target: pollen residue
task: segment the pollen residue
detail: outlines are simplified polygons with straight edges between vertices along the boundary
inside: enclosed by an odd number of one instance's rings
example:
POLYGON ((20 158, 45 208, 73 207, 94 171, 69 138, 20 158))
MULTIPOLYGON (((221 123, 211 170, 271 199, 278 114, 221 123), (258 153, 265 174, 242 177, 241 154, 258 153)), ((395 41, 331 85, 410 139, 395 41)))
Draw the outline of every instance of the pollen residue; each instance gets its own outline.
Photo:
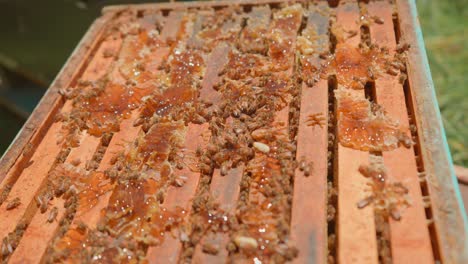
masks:
POLYGON ((275 76, 267 77, 264 83, 263 91, 265 95, 270 97, 277 98, 275 108, 276 106, 276 110, 280 110, 285 107, 286 107, 291 98, 291 84, 284 78, 277 75, 275 76))
POLYGON ((271 14, 269 9, 264 7, 262 8, 254 7, 247 21, 247 25, 242 31, 240 35, 240 39, 239 43, 240 49, 244 52, 251 52, 263 54, 268 50, 268 44, 267 40, 268 26, 271 14))
POLYGON ((376 104, 372 104, 368 100, 353 93, 353 91, 341 88, 335 91, 335 96, 337 100, 337 120, 338 128, 337 132, 340 144, 344 146, 364 151, 386 151, 398 148, 401 144, 408 148, 412 144, 411 139, 399 124, 398 122, 388 117, 384 110, 376 104))
POLYGON ((60 251, 67 249, 70 253, 75 254, 79 253, 83 248, 85 249, 87 244, 83 243, 86 241, 87 234, 86 236, 86 230, 81 230, 77 228, 70 228, 66 233, 60 240, 55 243, 54 248, 55 250, 60 251))
POLYGON ((171 82, 174 84, 181 81, 186 82, 190 82, 191 84, 191 79, 186 77, 196 77, 193 75, 202 73, 204 64, 204 61, 200 54, 195 51, 190 50, 184 51, 176 51, 174 52, 174 56, 170 63, 171 67, 171 82))

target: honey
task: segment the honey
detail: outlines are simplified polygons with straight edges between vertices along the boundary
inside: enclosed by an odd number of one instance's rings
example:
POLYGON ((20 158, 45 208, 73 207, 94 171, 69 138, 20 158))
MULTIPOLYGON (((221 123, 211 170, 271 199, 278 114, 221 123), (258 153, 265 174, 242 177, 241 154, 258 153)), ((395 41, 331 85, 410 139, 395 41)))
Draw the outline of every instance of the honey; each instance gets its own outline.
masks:
POLYGON ((359 168, 359 172, 365 177, 370 179, 369 188, 370 195, 363 199, 357 203, 357 208, 363 208, 372 203, 377 214, 385 218, 391 217, 395 220, 401 220, 401 210, 410 206, 410 201, 408 197, 409 190, 400 182, 389 182, 387 178, 387 172, 384 166, 380 163, 373 161, 372 160, 370 165, 361 165, 359 168))
POLYGON ((388 151, 397 148, 401 145, 406 147, 410 147, 412 143, 411 139, 396 121, 388 117, 386 113, 378 105, 372 104, 366 99, 357 97, 351 92, 343 88, 335 90, 335 95, 337 102, 337 132, 340 144, 347 147, 365 151, 388 151))
POLYGON ((99 136, 104 133, 115 132, 119 130, 119 121, 124 118, 128 118, 132 110, 136 109, 140 106, 142 98, 150 94, 151 90, 149 89, 142 89, 131 87, 126 87, 118 84, 110 83, 100 95, 81 102, 74 106, 90 115, 90 117, 86 124, 88 128, 88 133, 94 136, 99 136))
POLYGON ((297 4, 285 8, 274 14, 274 18, 272 24, 268 37, 271 42, 269 46, 269 55, 273 60, 275 70, 286 70, 291 67, 292 62, 290 54, 291 54, 294 48, 293 43, 302 20, 302 7, 297 4))
MULTIPOLYGON (((2 227, 2 260, 17 259, 32 249, 45 262, 88 263, 132 263, 161 262, 200 263, 223 262, 284 263, 292 261, 345 262, 339 254, 347 249, 345 227, 359 223, 364 231, 355 233, 377 239, 359 239, 360 243, 376 240, 379 248, 370 248, 392 262, 396 229, 406 224, 403 210, 410 209, 409 195, 417 198, 418 193, 388 176, 395 168, 386 169, 382 162, 362 162, 365 157, 383 154, 388 164, 396 164, 398 159, 384 152, 403 151, 413 157, 413 152, 398 148, 402 146, 409 148, 414 144, 404 120, 403 125, 380 106, 379 89, 391 89, 384 81, 406 79, 405 53, 409 47, 394 48, 378 47, 364 31, 359 31, 359 23, 346 23, 346 30, 336 25, 351 18, 352 12, 342 6, 355 2, 342 0, 338 7, 329 7, 328 3, 296 3, 220 5, 211 2, 215 7, 198 8, 196 3, 174 9, 164 7, 144 10, 139 5, 106 17, 110 27, 89 51, 93 68, 79 70, 94 78, 74 77, 70 87, 60 90, 66 105, 49 128, 41 128, 34 137, 34 149, 25 148, 25 154, 7 175, 9 184, 1 185, 0 204, 6 215, 14 217, 14 222, 25 221, 24 225, 2 227), (364 88, 371 83, 376 85, 376 98, 365 98, 364 88), (32 194, 28 201, 18 194, 17 181, 32 194), (52 155, 35 156, 36 149, 57 152, 52 155), (38 231, 44 236, 44 245, 33 241, 38 231), (131 17, 122 23, 113 22, 121 15, 131 17), (389 230, 390 219, 400 221, 389 230)), ((374 18, 379 28, 394 20, 374 18)), ((408 217, 412 223, 416 215, 412 210, 408 217)), ((371 0, 356 7, 374 4, 371 0)))
POLYGON ((138 144, 138 146, 134 151, 130 151, 127 156, 125 162, 139 166, 145 164, 153 168, 160 168, 164 161, 166 161, 173 148, 180 147, 184 127, 182 123, 175 123, 163 122, 165 123, 160 123, 152 127, 144 137, 138 144))
POLYGON ((170 80, 171 86, 162 91, 158 91, 152 96, 146 98, 144 106, 141 112, 141 116, 145 118, 149 118, 155 114, 159 116, 165 116, 175 107, 182 106, 186 103, 190 103, 194 101, 198 95, 197 91, 193 86, 197 80, 197 75, 202 74, 204 62, 200 55, 194 52, 189 51, 185 52, 180 52, 176 50, 173 58, 170 64, 170 80))

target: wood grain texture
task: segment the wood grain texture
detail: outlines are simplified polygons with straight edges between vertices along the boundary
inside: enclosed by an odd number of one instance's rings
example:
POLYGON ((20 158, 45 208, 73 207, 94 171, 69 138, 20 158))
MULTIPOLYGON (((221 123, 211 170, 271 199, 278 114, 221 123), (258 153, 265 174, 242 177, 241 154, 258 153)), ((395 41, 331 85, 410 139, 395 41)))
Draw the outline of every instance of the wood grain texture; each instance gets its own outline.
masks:
MULTIPOLYGON (((63 143, 59 136, 67 132, 62 129, 62 122, 54 122, 38 146, 31 159, 31 164, 23 170, 21 174, 10 192, 7 200, 16 198, 21 196, 22 204, 14 210, 8 212, 4 211, 7 205, 5 202, 0 209, 0 222, 5 223, 0 226, 0 237, 5 237, 8 233, 13 231, 17 223, 22 219, 29 223, 36 210, 34 198, 39 192, 41 187, 46 183, 50 170, 55 163, 56 158, 62 149, 63 143)), ((120 46, 121 40, 110 39, 109 41, 101 45, 97 53, 98 55, 96 60, 90 63, 87 69, 81 77, 91 81, 96 81, 107 73, 107 69, 114 60, 113 58, 104 58, 103 53, 110 48, 116 48, 120 46), (96 71, 96 65, 100 65, 102 70, 96 71)), ((73 107, 71 101, 67 101, 61 111, 64 114, 68 113, 73 107)))
MULTIPOLYGON (((122 5, 113 5, 103 8, 102 13, 104 14, 109 13, 113 13, 128 9, 143 10, 154 10, 177 9, 195 8, 206 7, 212 7, 217 8, 229 6, 233 6, 233 2, 229 0, 223 0, 219 1, 205 1, 183 2, 159 3, 144 4, 122 5)), ((246 0, 236 0, 235 5, 248 5, 275 4, 279 4, 287 2, 300 2, 305 3, 308 1, 306 0, 246 0)))
MULTIPOLYGON (((394 263, 434 263, 434 258, 444 263, 468 263, 468 223, 459 201, 459 196, 435 98, 413 0, 395 0, 402 40, 412 45, 408 55, 409 88, 398 83, 397 79, 385 75, 376 80, 376 101, 385 108, 389 116, 398 120, 406 128, 409 124, 404 90, 408 88, 409 108, 414 109, 421 151, 422 164, 417 163, 412 149, 399 148, 382 154, 391 181, 402 181, 410 190, 412 206, 405 210, 400 221, 390 219, 391 247, 394 263), (416 173, 418 166, 425 169, 430 197, 433 224, 427 226, 420 184, 416 173)), ((160 36, 171 43, 181 36, 178 27, 186 8, 208 7, 196 11, 194 29, 180 44, 204 50, 203 42, 196 35, 203 26, 200 14, 216 12, 218 8, 233 5, 233 1, 212 1, 204 2, 148 4, 105 7, 104 15, 94 23, 12 145, 0 161, 0 191, 13 186, 6 199, 0 206, 0 239, 15 229, 17 224, 23 220, 30 223, 10 260, 11 263, 38 263, 56 233, 64 213, 63 199, 54 198, 49 205, 49 209, 55 206, 59 209, 56 222, 47 223, 48 213, 40 214, 33 199, 43 188, 57 157, 64 147, 56 138, 63 131, 62 123, 53 121, 57 113, 68 113, 72 108, 71 101, 64 101, 58 93, 59 88, 73 87, 79 78, 88 76, 90 80, 97 80, 114 59, 96 59, 109 42, 102 37, 111 21, 129 11, 136 17, 146 19, 148 15, 155 15, 165 20, 160 36), (7 203, 19 196, 22 204, 14 209, 6 211, 7 203)), ((328 148, 327 127, 307 126, 307 115, 328 112, 328 89, 327 80, 321 80, 312 87, 302 84, 296 158, 297 162, 305 156, 306 162, 312 161, 314 165, 310 176, 306 178, 300 170, 295 171, 290 230, 291 243, 299 249, 299 254, 294 263, 325 263, 327 255, 327 154, 328 148)), ((346 148, 338 144, 334 152, 336 166, 334 170, 338 188, 337 245, 337 263, 378 263, 376 233, 372 205, 358 210, 356 203, 367 195, 366 180, 358 171, 358 167, 369 163, 369 153, 346 148)), ((327 1, 306 3, 309 8, 308 25, 316 26, 317 35, 326 34, 322 25, 328 20, 327 11, 336 12, 337 23, 347 31, 360 32, 360 16, 357 1, 346 0, 336 8, 328 9, 327 1), (319 12, 314 11, 317 4, 321 7, 319 12)), ((214 170, 208 190, 223 211, 233 213, 238 202, 240 186, 245 167, 241 165, 221 177, 219 170, 214 170)), ((231 43, 221 42, 206 57, 206 71, 200 89, 200 99, 215 104, 222 100, 222 94, 211 88, 220 80, 219 71, 227 63, 229 51, 234 48, 231 43)), ((360 1, 369 14, 383 19, 383 24, 369 23, 372 42, 394 49, 396 45, 392 20, 393 5, 388 1, 372 1, 360 1)), ((183 187, 169 186, 162 206, 168 208, 183 207, 188 213, 185 221, 189 221, 192 200, 197 194, 201 174, 187 168, 175 171, 176 175, 189 176, 183 187)), ((228 233, 220 232, 201 239, 192 257, 192 263, 225 263, 230 257, 225 245, 230 241, 228 233), (220 249, 217 255, 204 254, 201 246, 206 239, 219 243, 220 249)), ((142 128, 132 126, 139 113, 135 111, 120 123, 120 131, 115 133, 98 168, 100 172, 111 167, 111 159, 143 133, 142 128)), ((176 263, 181 261, 182 244, 179 237, 167 234, 163 245, 149 248, 147 258, 152 263, 176 263)), ((72 149, 65 162, 70 163, 79 157, 81 169, 94 155, 102 139, 83 133, 79 137, 81 145, 72 149)), ((208 124, 202 125, 188 124, 184 130, 186 134, 185 152, 194 152, 197 148, 206 146, 208 124)), ((248 28, 248 19, 257 9, 279 11, 281 0, 243 0, 235 2, 245 14, 241 19, 248 28)), ((74 224, 81 220, 93 229, 102 218, 102 209, 108 206, 112 191, 100 197, 98 204, 89 211, 78 212, 74 224)), ((291 116, 287 107, 276 113, 275 123, 283 123, 282 128, 288 128, 291 116)), ((170 43, 169 47, 159 47, 155 60, 163 60, 177 46, 170 43)), ((358 46, 361 37, 357 35, 346 40, 349 45, 358 46)), ((261 193, 251 192, 251 200, 262 200, 261 193)), ((364 97, 363 91, 353 91, 364 97)))
MULTIPOLYGON (((221 94, 214 90, 213 86, 219 79, 218 74, 228 60, 228 55, 231 47, 222 42, 215 47, 211 53, 207 55, 206 63, 206 70, 201 84, 200 97, 203 101, 215 104, 219 102, 221 98, 221 94)), ((195 196, 201 177, 200 172, 192 171, 186 167, 176 173, 188 178, 182 188, 170 186, 167 191, 167 195, 162 206, 171 211, 177 207, 183 208, 187 213, 187 217, 183 220, 187 222, 192 210, 192 201, 195 196)), ((162 245, 148 248, 147 259, 152 263, 177 263, 183 248, 181 241, 177 238, 171 237, 167 237, 162 245)), ((197 148, 204 150, 208 142, 206 135, 210 135, 209 124, 198 125, 190 123, 187 128, 186 141, 184 145, 185 152, 192 154, 196 152, 197 148)), ((194 34, 198 30, 201 28, 194 28, 194 34)))
MULTIPOLYGON (((115 155, 125 150, 125 146, 143 133, 141 126, 134 126, 133 124, 140 114, 137 110, 133 110, 129 118, 122 120, 119 131, 114 134, 98 167, 97 171, 104 171, 112 167, 112 160, 115 155)), ((96 205, 85 211, 77 211, 76 216, 73 222, 75 224, 81 222, 86 223, 89 228, 95 229, 101 217, 101 211, 108 206, 112 192, 107 192, 100 197, 96 205)), ((175 34, 177 34, 182 16, 181 12, 171 12, 167 20, 167 25, 161 32, 161 39, 175 38, 175 34)), ((154 65, 159 65, 168 54, 170 49, 166 47, 160 47, 153 54, 154 65)), ((117 67, 114 72, 117 78, 120 75, 117 67)))
MULTIPOLYGON (((297 145, 296 160, 307 164, 312 163, 313 168, 309 176, 305 176, 303 172, 298 168, 295 173, 293 199, 292 205, 291 236, 292 243, 298 248, 299 254, 293 263, 325 263, 327 259, 327 181, 328 167, 327 163, 328 147, 328 83, 326 79, 322 79, 311 88, 303 81, 301 88, 301 97, 299 123, 297 138, 297 145), (307 121, 311 114, 322 114, 325 119, 324 125, 310 126, 307 121)), ((307 13, 308 19, 306 29, 310 28, 314 29, 318 36, 325 36, 326 42, 321 44, 319 37, 315 43, 320 49, 310 56, 312 60, 320 60, 318 54, 328 50, 328 38, 329 17, 327 13, 327 6, 324 2, 316 6, 311 5, 307 13)))
POLYGON ((401 41, 412 45, 408 54, 408 65, 409 85, 411 97, 411 103, 414 110, 416 124, 418 128, 419 143, 431 201, 436 237, 439 247, 438 251, 443 263, 468 263, 468 223, 467 216, 464 212, 461 197, 454 172, 446 138, 431 76, 423 39, 417 16, 415 0, 396 0, 396 9, 398 14, 399 26, 402 37, 401 41))
MULTIPOLYGON (((54 198, 49 204, 49 210, 45 213, 41 213, 37 210, 14 253, 9 260, 9 263, 40 263, 45 252, 49 244, 52 240, 59 228, 59 224, 65 214, 64 201, 62 198, 54 198), (58 211, 56 219, 51 222, 48 221, 51 209, 52 208, 57 207, 58 211)), ((83 137, 80 147, 72 149, 65 162, 70 163, 78 159, 82 162, 76 168, 84 169, 87 161, 91 160, 99 144, 99 138, 94 137, 83 137)))
POLYGON ((63 100, 61 100, 61 96, 58 92, 60 88, 68 87, 79 77, 89 61, 85 59, 95 52, 102 40, 101 35, 103 34, 107 24, 114 14, 110 13, 97 19, 91 26, 77 46, 51 85, 36 107, 34 111, 25 123, 11 145, 5 152, 0 161, 0 190, 3 188, 5 183, 13 183, 21 172, 24 167, 28 164, 33 153, 49 128, 54 121, 54 117, 63 105, 63 100), (28 144, 33 148, 27 147, 28 144))
MULTIPOLYGON (((47 222, 50 210, 43 214, 37 211, 27 229, 17 249, 10 259, 11 263, 22 263, 20 262, 36 263, 40 262, 42 257, 46 250, 49 242, 52 240, 58 230, 59 222, 62 218, 65 211, 63 198, 55 198, 49 205, 49 209, 54 207, 58 208, 57 220, 50 223, 47 222), (41 240, 37 238, 38 234, 42 234, 41 240)), ((103 77, 111 72, 111 66, 114 62, 116 58, 103 56, 110 50, 118 51, 122 43, 122 39, 118 38, 109 37, 103 40, 87 67, 79 78, 90 81, 96 81, 103 77)), ((91 160, 100 142, 99 138, 91 136, 84 132, 80 137, 80 144, 77 148, 72 148, 64 163, 73 163, 74 160, 81 160, 77 168, 84 169, 87 161, 91 160)), ((65 107, 62 111, 68 110, 72 105, 71 101, 66 101, 65 107)), ((56 139, 57 134, 52 133, 51 137, 56 139)))
MULTIPOLYGON (((420 184, 414 151, 412 147, 408 148, 401 147, 391 151, 382 153, 385 165, 388 171, 388 177, 390 181, 397 182, 402 182, 408 188, 412 203, 410 207, 405 210, 401 220, 397 221, 390 219, 390 228, 392 259, 394 263, 412 263, 416 262, 427 263, 434 263, 434 258, 432 252, 431 244, 422 197, 420 184)), ((408 136, 411 136, 409 129, 409 123, 403 86, 398 82, 398 77, 385 74, 375 79, 376 95, 376 100, 379 105, 382 105, 390 117, 399 121, 401 126, 407 131, 408 136)), ((381 2, 370 2, 367 6, 367 11, 370 16, 376 16, 384 20, 383 24, 374 23, 370 25, 370 30, 371 42, 377 44, 382 47, 388 47, 392 55, 396 48, 396 41, 393 29, 392 12, 392 6, 389 2, 381 2)))
MULTIPOLYGON (((337 232, 338 248, 338 253, 337 255, 339 263, 378 263, 376 235, 374 219, 374 210, 372 205, 361 209, 357 208, 357 202, 366 197, 367 179, 359 173, 358 169, 360 165, 369 163, 369 153, 348 148, 338 144, 336 155, 338 165, 335 172, 338 176, 338 222, 337 232)), ((336 7, 336 21, 347 32, 351 31, 360 32, 360 24, 359 26, 360 13, 357 1, 348 1, 336 7)), ((360 33, 353 37, 346 39, 347 43, 357 48, 360 42, 360 33)), ((364 90, 351 90, 358 96, 364 98, 364 90)))
MULTIPOLYGON (((200 179, 200 172, 190 170, 186 165, 182 170, 176 172, 177 175, 186 176, 187 180, 184 184, 183 188, 174 186, 169 186, 166 197, 162 205, 165 208, 169 210, 173 210, 179 207, 184 209, 189 216, 192 208, 191 203, 195 195, 200 179)), ((160 246, 151 247, 148 249, 147 258, 150 263, 178 263, 180 254, 182 249, 182 245, 178 237, 175 237, 168 235, 160 246)), ((198 125, 190 123, 187 128, 185 147, 186 153, 195 153, 197 148, 206 146, 205 135, 208 131, 208 124, 198 125)))

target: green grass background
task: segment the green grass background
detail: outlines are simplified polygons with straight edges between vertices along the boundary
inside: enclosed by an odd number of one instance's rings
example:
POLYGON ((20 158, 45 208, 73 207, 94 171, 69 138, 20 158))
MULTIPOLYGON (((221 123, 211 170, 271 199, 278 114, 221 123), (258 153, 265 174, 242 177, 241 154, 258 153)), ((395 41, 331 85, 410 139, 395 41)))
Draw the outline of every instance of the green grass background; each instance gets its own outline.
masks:
POLYGON ((468 54, 467 44, 468 4, 468 0, 417 0, 417 4, 419 15, 432 74, 445 129, 452 154, 453 159, 455 164, 462 165, 468 168, 468 152, 467 148, 468 138, 468 88, 464 86, 467 84, 468 54))

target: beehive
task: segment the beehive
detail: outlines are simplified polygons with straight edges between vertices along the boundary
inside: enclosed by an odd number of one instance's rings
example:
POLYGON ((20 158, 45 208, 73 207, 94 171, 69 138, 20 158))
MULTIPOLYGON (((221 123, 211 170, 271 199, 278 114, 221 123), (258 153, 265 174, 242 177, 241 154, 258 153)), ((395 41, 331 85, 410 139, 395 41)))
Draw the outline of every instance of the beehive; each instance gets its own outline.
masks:
POLYGON ((8 263, 79 262, 221 263, 226 262, 281 263, 392 263, 463 263, 467 261, 466 220, 462 213, 419 29, 413 1, 294 1, 244 1, 175 3, 107 7, 92 26, 0 163, 0 229, 2 259, 8 263))

